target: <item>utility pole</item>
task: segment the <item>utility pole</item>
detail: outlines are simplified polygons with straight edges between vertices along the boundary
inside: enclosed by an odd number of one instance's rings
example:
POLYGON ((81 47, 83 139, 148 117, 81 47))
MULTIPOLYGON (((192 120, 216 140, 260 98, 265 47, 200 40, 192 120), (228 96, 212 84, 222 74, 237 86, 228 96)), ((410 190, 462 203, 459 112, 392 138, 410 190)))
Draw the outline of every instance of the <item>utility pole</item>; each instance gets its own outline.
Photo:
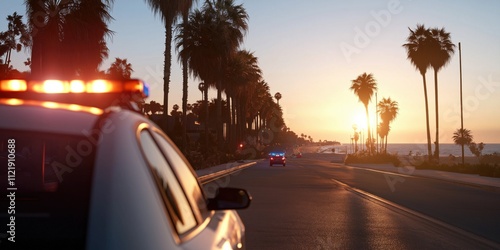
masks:
POLYGON ((379 136, 379 129, 378 125, 379 127, 378 120, 378 90, 375 94, 376 98, 376 103, 375 101, 376 109, 376 125, 375 123, 376 131, 376 149, 377 155, 379 152, 379 140, 378 142, 379 136))
MULTIPOLYGON (((464 130, 463 121, 463 107, 462 88, 462 70, 461 51, 461 44, 459 41, 458 45, 459 49, 459 58, 460 76, 460 100, 461 118, 461 128, 462 138, 463 136, 463 128, 464 130)), ((462 143, 461 147, 462 159, 462 165, 464 165, 464 146, 462 143)))

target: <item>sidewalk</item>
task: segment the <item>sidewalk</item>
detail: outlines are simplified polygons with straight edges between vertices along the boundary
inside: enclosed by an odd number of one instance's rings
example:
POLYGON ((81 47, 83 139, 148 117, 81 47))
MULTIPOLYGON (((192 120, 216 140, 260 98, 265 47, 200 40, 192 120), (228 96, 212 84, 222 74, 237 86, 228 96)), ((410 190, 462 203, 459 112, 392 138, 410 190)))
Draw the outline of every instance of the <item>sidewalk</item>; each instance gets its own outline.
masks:
POLYGON ((348 166, 354 167, 377 170, 381 171, 397 173, 412 176, 417 176, 437 179, 451 181, 465 184, 481 186, 486 186, 498 188, 500 189, 500 178, 496 178, 490 177, 480 176, 476 174, 466 174, 435 170, 417 169, 413 166, 399 167, 395 167, 389 164, 351 164, 348 166))

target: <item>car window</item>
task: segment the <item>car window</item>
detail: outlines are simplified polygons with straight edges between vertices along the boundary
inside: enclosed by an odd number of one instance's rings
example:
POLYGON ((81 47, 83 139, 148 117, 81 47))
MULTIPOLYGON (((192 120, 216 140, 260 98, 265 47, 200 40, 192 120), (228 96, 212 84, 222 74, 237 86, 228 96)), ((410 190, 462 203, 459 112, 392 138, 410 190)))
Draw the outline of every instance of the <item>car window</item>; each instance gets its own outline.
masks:
MULTIPOLYGON (((93 167, 95 147, 85 137, 50 134, 33 133, 5 130, 0 130, 0 186, 1 190, 7 194, 0 197, 2 208, 0 212, 1 218, 9 218, 5 224, 11 224, 8 228, 11 233, 3 231, 0 240, 0 249, 4 249, 4 244, 8 242, 4 235, 6 233, 8 237, 15 236, 16 246, 20 249, 83 249, 85 245, 90 194, 91 178, 93 167)), ((2 223, 6 220, 2 219, 2 223)))
POLYGON ((140 132, 140 139, 143 151, 150 166, 153 174, 157 181, 171 219, 178 234, 183 234, 196 226, 197 222, 187 198, 170 165, 149 132, 146 129, 140 132))
POLYGON ((159 133, 155 131, 153 134, 160 147, 164 152, 173 168, 175 169, 177 176, 183 187, 185 191, 189 196, 193 198, 193 202, 197 203, 197 208, 201 209, 200 213, 205 210, 206 206, 206 201, 201 188, 198 181, 192 168, 188 162, 183 156, 178 149, 175 148, 172 143, 167 141, 165 137, 159 133))

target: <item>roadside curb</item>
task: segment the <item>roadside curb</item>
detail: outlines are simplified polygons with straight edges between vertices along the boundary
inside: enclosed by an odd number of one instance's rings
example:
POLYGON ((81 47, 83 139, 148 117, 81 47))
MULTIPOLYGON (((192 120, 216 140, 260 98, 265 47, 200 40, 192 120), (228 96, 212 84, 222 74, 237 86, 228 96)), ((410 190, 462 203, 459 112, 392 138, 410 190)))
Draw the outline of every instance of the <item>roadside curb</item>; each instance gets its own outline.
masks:
POLYGON ((233 162, 220 165, 211 167, 206 169, 196 170, 197 176, 198 174, 198 179, 201 184, 205 184, 215 180, 242 170, 254 165, 258 162, 256 161, 245 161, 241 162, 233 162))
POLYGON ((356 164, 358 165, 349 165, 343 164, 343 165, 351 167, 373 171, 384 172, 390 174, 395 174, 402 175, 410 177, 415 177, 432 179, 465 185, 481 188, 488 189, 493 191, 500 192, 500 178, 499 180, 499 184, 497 185, 489 183, 483 183, 471 181, 462 180, 451 177, 442 177, 438 175, 440 174, 457 175, 464 178, 493 178, 491 177, 485 177, 467 174, 448 172, 436 170, 421 170, 417 169, 413 166, 395 167, 394 166, 395 170, 384 168, 371 167, 366 165, 356 164), (417 172, 419 171, 428 171, 425 173, 417 172))

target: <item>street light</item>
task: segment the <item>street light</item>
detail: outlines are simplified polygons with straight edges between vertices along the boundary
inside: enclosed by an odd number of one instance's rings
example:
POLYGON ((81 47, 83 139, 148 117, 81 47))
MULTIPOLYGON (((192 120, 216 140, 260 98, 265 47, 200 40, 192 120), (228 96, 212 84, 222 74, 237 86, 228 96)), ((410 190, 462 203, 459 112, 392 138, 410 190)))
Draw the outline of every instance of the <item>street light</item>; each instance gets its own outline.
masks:
POLYGON ((198 88, 202 93, 202 100, 204 100, 204 98, 203 94, 205 90, 205 84, 204 82, 200 82, 198 86, 198 88))
POLYGON ((277 102, 278 106, 279 105, 279 101, 282 97, 281 93, 277 92, 274 96, 276 98, 277 102))

